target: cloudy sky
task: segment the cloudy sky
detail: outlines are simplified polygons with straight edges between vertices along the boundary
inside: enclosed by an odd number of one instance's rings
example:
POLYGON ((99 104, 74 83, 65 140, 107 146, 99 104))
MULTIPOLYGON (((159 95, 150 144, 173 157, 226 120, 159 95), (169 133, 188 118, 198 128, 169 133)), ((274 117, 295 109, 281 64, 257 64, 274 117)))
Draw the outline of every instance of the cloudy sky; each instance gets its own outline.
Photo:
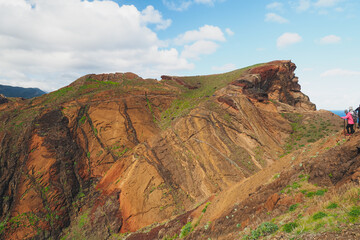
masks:
POLYGON ((52 91, 69 84, 80 76, 90 73, 123 72, 133 72, 144 78, 155 78, 160 79, 160 75, 199 75, 226 72, 258 63, 281 59, 286 60, 291 59, 298 67, 296 72, 303 91, 319 109, 342 109, 360 104, 360 0, 354 0, 174 0, 12 0, 0 0, 0 84, 27 87, 38 87, 46 91, 52 91))

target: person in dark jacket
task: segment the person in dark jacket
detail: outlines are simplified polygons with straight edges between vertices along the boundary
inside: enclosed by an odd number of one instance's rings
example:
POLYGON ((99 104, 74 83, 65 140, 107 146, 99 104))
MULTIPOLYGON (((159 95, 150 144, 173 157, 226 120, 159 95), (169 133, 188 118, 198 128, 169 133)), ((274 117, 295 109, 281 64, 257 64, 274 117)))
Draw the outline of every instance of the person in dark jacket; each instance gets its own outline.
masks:
POLYGON ((357 128, 360 128, 360 104, 359 107, 355 109, 355 112, 359 113, 358 114, 358 123, 357 128))

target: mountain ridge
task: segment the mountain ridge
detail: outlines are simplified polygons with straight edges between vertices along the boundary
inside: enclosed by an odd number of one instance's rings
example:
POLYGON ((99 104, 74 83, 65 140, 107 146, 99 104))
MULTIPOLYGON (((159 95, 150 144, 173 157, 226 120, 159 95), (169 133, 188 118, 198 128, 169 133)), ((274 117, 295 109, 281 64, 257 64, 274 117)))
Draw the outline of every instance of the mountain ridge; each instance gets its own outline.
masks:
POLYGON ((1 85, 0 83, 0 94, 2 94, 6 97, 21 97, 27 99, 40 96, 44 94, 46 94, 47 93, 38 88, 27 88, 10 86, 6 85, 1 85))

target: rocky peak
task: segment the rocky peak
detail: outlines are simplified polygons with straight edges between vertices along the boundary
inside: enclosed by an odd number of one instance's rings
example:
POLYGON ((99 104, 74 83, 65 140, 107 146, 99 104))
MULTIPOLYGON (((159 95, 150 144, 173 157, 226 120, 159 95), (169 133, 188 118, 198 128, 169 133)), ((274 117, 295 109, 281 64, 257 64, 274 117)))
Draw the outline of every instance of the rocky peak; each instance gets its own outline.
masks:
POLYGON ((239 91, 247 96, 260 102, 270 100, 275 100, 305 110, 316 110, 315 104, 311 103, 308 97, 300 91, 301 87, 298 82, 298 78, 296 77, 294 72, 296 68, 296 65, 290 61, 274 61, 257 67, 251 68, 245 75, 231 83, 233 85, 239 87, 239 91))

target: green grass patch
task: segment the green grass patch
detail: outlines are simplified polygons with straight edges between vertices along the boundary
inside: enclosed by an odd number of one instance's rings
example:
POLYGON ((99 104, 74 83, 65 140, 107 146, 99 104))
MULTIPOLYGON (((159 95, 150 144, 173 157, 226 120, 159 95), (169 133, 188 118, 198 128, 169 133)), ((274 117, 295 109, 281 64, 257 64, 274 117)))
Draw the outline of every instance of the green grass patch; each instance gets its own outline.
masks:
POLYGON ((355 206, 349 211, 348 215, 351 217, 353 217, 358 218, 360 215, 360 206, 355 206))
POLYGON ((288 223, 284 225, 283 226, 282 228, 284 232, 291 233, 297 226, 298 228, 298 224, 295 222, 291 222, 289 223, 288 223))
POLYGON ((205 213, 208 207, 211 203, 212 202, 207 202, 204 208, 202 209, 202 213, 205 213))
POLYGON ((320 211, 320 212, 315 213, 312 218, 314 219, 312 220, 318 220, 328 216, 326 213, 320 211))
POLYGON ((183 226, 180 233, 179 238, 183 238, 190 234, 191 231, 193 231, 192 223, 190 222, 187 223, 187 224, 183 226))
POLYGON ((259 237, 267 236, 279 230, 279 226, 274 223, 270 222, 264 222, 256 229, 252 231, 250 235, 246 235, 241 239, 246 240, 253 240, 261 238, 259 237))
POLYGON ((338 208, 338 204, 336 203, 331 203, 325 208, 330 209, 334 209, 338 208))
POLYGON ((299 205, 300 204, 294 204, 290 206, 289 209, 290 212, 295 211, 299 205))

